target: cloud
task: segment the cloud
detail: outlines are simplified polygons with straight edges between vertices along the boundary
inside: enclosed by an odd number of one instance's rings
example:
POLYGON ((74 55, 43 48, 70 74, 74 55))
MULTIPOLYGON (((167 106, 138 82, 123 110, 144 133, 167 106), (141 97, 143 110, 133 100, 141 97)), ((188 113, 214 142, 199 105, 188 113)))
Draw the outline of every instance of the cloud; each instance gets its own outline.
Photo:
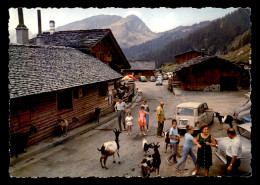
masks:
POLYGON ((150 29, 155 32, 161 32, 167 30, 173 29, 175 27, 179 25, 179 22, 178 22, 176 17, 174 13, 175 12, 170 12, 170 13, 162 15, 163 16, 157 16, 153 18, 152 18, 149 24, 150 29))
POLYGON ((135 15, 139 17, 139 19, 142 15, 142 13, 136 10, 127 10, 129 11, 125 12, 123 16, 124 18, 130 15, 135 15))

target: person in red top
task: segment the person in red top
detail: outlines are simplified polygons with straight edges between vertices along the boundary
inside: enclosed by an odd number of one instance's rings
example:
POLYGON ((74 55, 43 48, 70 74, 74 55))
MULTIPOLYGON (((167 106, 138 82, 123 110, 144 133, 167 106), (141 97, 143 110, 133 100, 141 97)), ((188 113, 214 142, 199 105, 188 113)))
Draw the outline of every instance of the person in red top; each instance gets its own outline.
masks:
POLYGON ((143 135, 147 135, 145 133, 146 117, 145 118, 146 114, 149 115, 149 113, 144 110, 144 106, 141 106, 141 110, 139 111, 138 118, 138 123, 140 127, 140 136, 141 136, 143 132, 143 135))

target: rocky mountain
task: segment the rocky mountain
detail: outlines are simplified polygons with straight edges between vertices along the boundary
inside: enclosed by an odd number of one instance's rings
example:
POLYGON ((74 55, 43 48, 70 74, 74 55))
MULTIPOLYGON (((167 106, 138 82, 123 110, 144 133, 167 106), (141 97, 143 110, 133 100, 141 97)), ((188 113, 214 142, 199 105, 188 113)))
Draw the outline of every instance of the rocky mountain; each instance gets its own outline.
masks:
POLYGON ((134 45, 141 44, 149 40, 151 40, 156 38, 161 35, 159 34, 161 33, 155 33, 150 30, 140 18, 134 15, 130 15, 125 18, 119 17, 121 16, 111 15, 97 15, 99 16, 95 16, 91 17, 78 21, 67 24, 56 28, 56 31, 77 30, 88 29, 95 29, 110 28, 121 48, 127 48, 134 45))
POLYGON ((121 48, 127 48, 131 46, 141 44, 150 40, 157 38, 160 34, 152 32, 145 24, 140 18, 134 15, 130 15, 106 27, 111 29, 121 48))
POLYGON ((98 29, 109 26, 110 25, 124 18, 114 15, 96 15, 98 16, 94 16, 87 18, 86 18, 82 20, 73 22, 56 28, 56 31, 60 31, 75 30, 93 29, 98 29))

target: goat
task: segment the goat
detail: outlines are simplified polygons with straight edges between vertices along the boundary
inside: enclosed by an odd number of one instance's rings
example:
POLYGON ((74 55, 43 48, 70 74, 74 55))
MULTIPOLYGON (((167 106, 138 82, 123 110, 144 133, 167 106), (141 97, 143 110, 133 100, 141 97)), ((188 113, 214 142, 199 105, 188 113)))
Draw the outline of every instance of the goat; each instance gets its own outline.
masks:
POLYGON ((160 154, 158 148, 161 146, 157 144, 159 143, 158 141, 156 145, 153 143, 154 154, 152 154, 153 161, 152 162, 152 168, 153 166, 152 171, 153 172, 157 173, 157 176, 159 176, 159 170, 161 162, 160 154))
POLYGON ((163 132, 165 136, 166 149, 165 154, 167 151, 168 144, 170 144, 169 132, 163 132))
POLYGON ((223 129, 223 124, 222 119, 225 117, 219 114, 221 113, 217 112, 213 112, 215 113, 215 117, 217 117, 221 126, 221 129, 223 129))
POLYGON ((25 148, 27 144, 29 138, 32 133, 37 133, 38 131, 32 124, 28 132, 22 133, 18 133, 11 135, 10 141, 11 149, 10 147, 11 157, 12 157, 13 153, 18 159, 18 153, 24 153, 26 152, 25 148))
POLYGON ((141 163, 141 176, 144 177, 149 177, 151 172, 153 159, 150 154, 149 156, 144 159, 143 160, 141 163))
POLYGON ((145 139, 143 139, 142 144, 142 148, 145 153, 145 156, 147 152, 150 152, 148 151, 150 147, 151 148, 152 148, 152 144, 150 143, 151 144, 147 144, 147 140, 145 139))
POLYGON ((115 129, 113 129, 113 131, 115 134, 115 141, 109 141, 103 144, 101 148, 102 149, 97 148, 98 151, 101 151, 100 163, 102 168, 108 169, 106 165, 106 161, 108 157, 109 156, 113 155, 113 163, 115 163, 115 159, 114 154, 117 152, 118 157, 119 161, 118 163, 120 164, 119 147, 119 135, 121 132, 119 130, 115 129), (102 160, 103 158, 103 162, 102 164, 102 160), (104 166, 103 164, 104 162, 104 166))
POLYGON ((97 108, 99 107, 95 108, 95 114, 94 112, 95 116, 95 123, 99 123, 99 117, 101 112, 101 108, 97 108))
MULTIPOLYGON (((58 129, 58 133, 59 137, 63 134, 63 136, 67 135, 69 123, 68 122, 66 119, 58 119, 57 122, 58 129)), ((78 118, 77 117, 73 117, 72 122, 73 123, 74 123, 78 122, 78 118)))
POLYGON ((232 127, 233 129, 233 124, 232 123, 234 119, 231 115, 228 115, 224 116, 223 122, 226 123, 228 123, 231 129, 232 127))

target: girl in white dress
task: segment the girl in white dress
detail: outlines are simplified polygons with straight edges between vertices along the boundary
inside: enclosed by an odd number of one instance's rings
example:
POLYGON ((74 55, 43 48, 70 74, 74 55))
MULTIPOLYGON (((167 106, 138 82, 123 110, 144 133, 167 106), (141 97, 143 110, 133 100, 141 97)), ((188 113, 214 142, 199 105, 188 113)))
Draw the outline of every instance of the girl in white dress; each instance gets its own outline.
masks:
POLYGON ((127 114, 127 118, 126 116, 125 120, 127 127, 127 135, 129 135, 128 131, 130 130, 130 134, 131 136, 133 121, 133 117, 132 117, 130 112, 128 112, 127 114))

